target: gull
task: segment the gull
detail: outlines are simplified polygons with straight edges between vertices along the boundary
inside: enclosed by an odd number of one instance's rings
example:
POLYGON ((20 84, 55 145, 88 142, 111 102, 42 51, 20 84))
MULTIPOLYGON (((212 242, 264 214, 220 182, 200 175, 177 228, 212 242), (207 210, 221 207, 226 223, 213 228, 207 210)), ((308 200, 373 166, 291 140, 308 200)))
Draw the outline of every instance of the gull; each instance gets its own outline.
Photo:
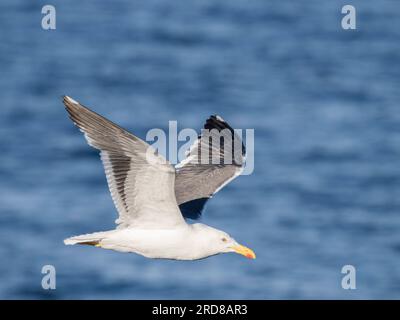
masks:
POLYGON ((218 191, 242 172, 245 158, 245 149, 239 137, 229 125, 220 116, 211 116, 205 123, 203 132, 189 149, 184 160, 175 167, 146 142, 71 98, 64 95, 63 102, 71 119, 84 135, 89 145, 99 150, 111 195, 119 216, 115 222, 117 226, 112 230, 74 236, 64 240, 65 245, 90 245, 120 252, 135 253, 148 258, 183 260, 197 260, 223 253, 233 252, 255 260, 255 253, 250 249, 240 244, 225 232, 201 223, 189 223, 187 219, 195 220, 200 218, 206 202, 218 191), (210 138, 220 133, 226 141, 240 141, 240 152, 236 152, 234 158, 231 162, 215 164, 215 158, 219 160, 229 153, 227 148, 210 144, 210 138), (208 136, 205 132, 212 132, 208 136), (211 154, 206 152, 212 150, 211 154))

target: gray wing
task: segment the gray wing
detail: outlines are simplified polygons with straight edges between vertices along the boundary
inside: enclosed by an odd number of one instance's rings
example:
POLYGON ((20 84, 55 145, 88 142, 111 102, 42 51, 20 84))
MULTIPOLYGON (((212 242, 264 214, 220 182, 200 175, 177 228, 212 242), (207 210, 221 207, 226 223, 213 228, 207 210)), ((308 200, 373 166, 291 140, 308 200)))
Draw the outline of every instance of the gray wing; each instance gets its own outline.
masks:
POLYGON ((74 100, 66 96, 63 101, 72 121, 78 126, 91 146, 99 150, 104 167, 110 192, 120 217, 116 221, 120 228, 136 226, 145 227, 171 227, 185 222, 178 208, 174 192, 175 170, 162 156, 156 154, 155 150, 145 142, 103 117, 85 107, 74 100))
POLYGON ((242 172, 245 158, 245 148, 240 137, 234 131, 227 122, 218 116, 211 116, 205 123, 202 133, 188 151, 187 156, 176 168, 175 194, 180 210, 185 218, 196 219, 200 217, 206 202, 217 192, 236 177, 242 172))

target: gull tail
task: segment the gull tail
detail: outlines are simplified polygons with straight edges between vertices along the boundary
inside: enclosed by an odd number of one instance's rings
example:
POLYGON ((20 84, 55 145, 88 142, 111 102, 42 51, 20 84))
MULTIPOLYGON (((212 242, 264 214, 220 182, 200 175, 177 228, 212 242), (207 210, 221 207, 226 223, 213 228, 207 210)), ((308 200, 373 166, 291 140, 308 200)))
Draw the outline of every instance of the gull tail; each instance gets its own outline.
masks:
POLYGON ((111 231, 107 231, 103 232, 97 232, 89 234, 80 235, 71 237, 64 240, 64 244, 67 245, 73 245, 77 244, 88 245, 99 246, 101 240, 105 238, 110 232, 111 231))

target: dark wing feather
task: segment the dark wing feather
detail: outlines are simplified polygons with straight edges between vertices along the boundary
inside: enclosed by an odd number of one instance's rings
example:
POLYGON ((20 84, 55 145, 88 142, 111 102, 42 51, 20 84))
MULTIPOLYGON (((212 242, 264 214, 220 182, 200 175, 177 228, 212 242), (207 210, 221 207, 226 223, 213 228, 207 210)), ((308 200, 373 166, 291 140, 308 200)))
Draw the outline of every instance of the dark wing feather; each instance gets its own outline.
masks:
POLYGON ((218 116, 211 116, 205 123, 202 133, 188 151, 186 159, 176 166, 175 194, 181 211, 185 218, 196 219, 200 217, 206 203, 209 198, 210 198, 224 186, 239 175, 243 169, 245 154, 245 148, 240 138, 230 126, 228 123, 218 116))

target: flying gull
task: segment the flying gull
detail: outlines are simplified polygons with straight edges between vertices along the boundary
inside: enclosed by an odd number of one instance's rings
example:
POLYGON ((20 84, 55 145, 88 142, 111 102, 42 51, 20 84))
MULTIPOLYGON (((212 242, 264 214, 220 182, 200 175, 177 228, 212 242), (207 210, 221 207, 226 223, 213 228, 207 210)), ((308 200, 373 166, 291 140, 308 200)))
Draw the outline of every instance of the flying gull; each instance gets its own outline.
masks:
POLYGON ((150 258, 158 258, 182 260, 196 260, 222 253, 234 252, 255 260, 255 254, 251 249, 239 244, 225 232, 200 223, 188 224, 186 219, 197 219, 201 216, 205 203, 224 186, 240 174, 244 166, 245 149, 239 137, 229 125, 219 116, 212 116, 207 120, 202 133, 188 151, 186 158, 174 168, 165 158, 160 155, 148 144, 107 119, 90 110, 66 95, 63 101, 71 119, 84 134, 88 144, 99 150, 104 167, 110 192, 119 215, 116 229, 108 231, 91 233, 72 237, 64 240, 65 245, 84 244, 124 252, 131 252, 150 258), (223 158, 232 149, 225 146, 217 148, 210 141, 214 133, 219 133, 228 141, 240 141, 240 155, 236 152, 231 162, 227 164, 215 161, 223 158), (203 151, 211 163, 202 160, 203 151), (212 132, 208 136, 203 132, 212 132))

